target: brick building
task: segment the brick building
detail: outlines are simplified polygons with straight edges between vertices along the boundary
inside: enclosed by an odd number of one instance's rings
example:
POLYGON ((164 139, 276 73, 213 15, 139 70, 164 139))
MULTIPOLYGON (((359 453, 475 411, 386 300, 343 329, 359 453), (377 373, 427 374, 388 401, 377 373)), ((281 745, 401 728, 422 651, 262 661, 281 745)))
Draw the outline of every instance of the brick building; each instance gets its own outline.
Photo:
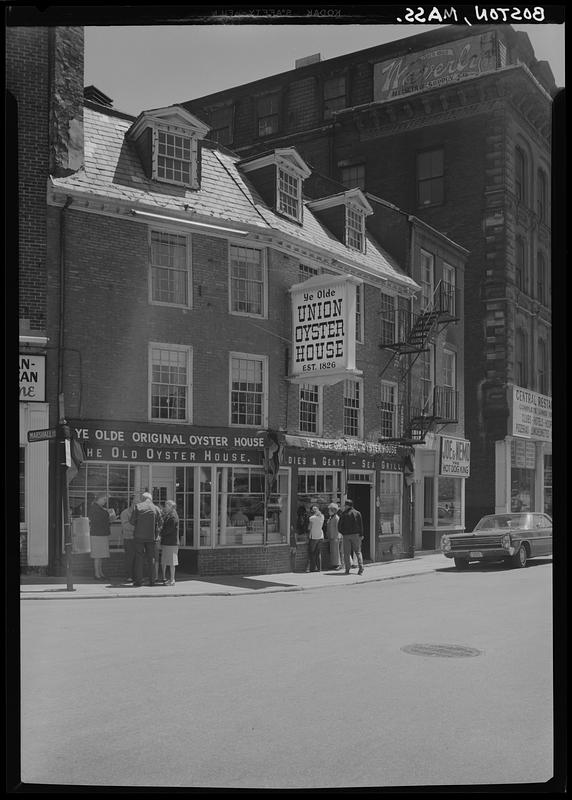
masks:
POLYGON ((49 398, 58 396, 58 335, 48 336, 47 250, 48 246, 48 214, 46 202, 46 184, 48 175, 61 176, 81 168, 83 158, 82 125, 83 67, 83 28, 53 28, 11 27, 6 30, 7 133, 17 161, 8 163, 8 187, 12 196, 17 199, 17 209, 9 206, 7 218, 15 224, 6 228, 9 233, 18 230, 9 244, 18 258, 19 374, 20 381, 19 426, 20 533, 21 560, 29 567, 43 570, 48 566, 49 496, 56 491, 54 470, 49 471, 49 441, 27 442, 29 430, 46 429, 52 420, 49 398), (54 386, 47 385, 49 373, 56 376, 54 386))
MULTIPOLYGON (((42 355, 45 360, 44 418, 21 426, 23 509, 42 507, 49 524, 27 529, 29 551, 39 554, 28 564, 56 572, 63 569, 59 455, 54 443, 27 440, 28 430, 56 425, 65 415, 86 459, 68 486, 72 522, 84 518, 95 493, 105 491, 118 516, 133 495, 148 488, 159 504, 174 497, 181 517, 182 567, 201 574, 287 571, 306 562, 305 535, 298 525, 302 509, 352 496, 365 518, 364 555, 374 561, 406 554, 423 545, 422 536, 464 527, 464 477, 440 472, 440 463, 466 463, 465 455, 451 454, 452 443, 464 443, 463 399, 453 377, 463 374, 463 320, 460 311, 466 250, 414 215, 313 172, 294 147, 275 147, 246 159, 207 138, 208 126, 181 105, 144 111, 136 119, 113 108, 111 100, 92 86, 81 92, 83 40, 77 29, 55 29, 52 34, 63 77, 46 70, 58 87, 57 100, 46 113, 46 155, 33 176, 45 232, 35 285, 42 288, 42 355), (435 505, 430 521, 410 514, 416 497, 404 477, 420 459, 433 480, 435 505), (36 494, 29 476, 39 458, 49 476, 49 498, 36 494), (436 425, 444 433, 417 457, 413 447, 436 425), (436 381, 428 380, 427 343, 437 343, 436 381), (439 279, 428 289, 421 275, 430 253, 439 279)), ((121 575, 121 526, 113 524, 111 574, 121 575)), ((75 571, 91 570, 88 554, 75 556, 75 571)))
MULTIPOLYGON (((411 212, 468 250, 464 300, 466 368, 464 372, 466 434, 471 443, 471 474, 467 482, 467 526, 472 526, 483 513, 521 508, 552 511, 551 388, 551 110, 556 87, 549 65, 536 59, 528 37, 509 26, 452 26, 324 61, 317 55, 298 61, 296 69, 182 104, 211 125, 211 136, 247 157, 272 147, 294 146, 311 168, 350 187, 357 187, 411 212)), ((436 501, 430 477, 422 470, 415 476, 429 506, 421 517, 430 518, 436 501)), ((425 279, 429 287, 435 284, 431 258, 425 261, 425 279)))

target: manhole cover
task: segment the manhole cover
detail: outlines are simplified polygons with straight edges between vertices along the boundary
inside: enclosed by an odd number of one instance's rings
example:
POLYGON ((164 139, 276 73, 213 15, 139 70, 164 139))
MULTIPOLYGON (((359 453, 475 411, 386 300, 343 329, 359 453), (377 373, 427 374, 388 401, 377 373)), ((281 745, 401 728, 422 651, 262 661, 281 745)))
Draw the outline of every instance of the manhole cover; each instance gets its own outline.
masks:
POLYGON ((477 649, 460 645, 444 644, 414 644, 408 645, 401 648, 404 652, 415 655, 441 657, 471 657, 480 655, 481 651, 477 649))

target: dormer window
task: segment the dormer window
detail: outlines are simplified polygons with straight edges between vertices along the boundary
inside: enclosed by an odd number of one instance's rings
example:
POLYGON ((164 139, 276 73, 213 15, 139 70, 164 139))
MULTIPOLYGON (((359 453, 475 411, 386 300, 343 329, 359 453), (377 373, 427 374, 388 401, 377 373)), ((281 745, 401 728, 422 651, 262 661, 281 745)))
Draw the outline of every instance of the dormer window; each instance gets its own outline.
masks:
POLYGON ((127 136, 133 143, 139 155, 146 174, 149 179, 194 189, 199 189, 199 174, 200 142, 208 131, 208 126, 179 105, 142 113, 128 131, 127 136))
POLYGON ((278 169, 278 187, 277 210, 300 222, 301 214, 301 186, 302 182, 299 176, 295 175, 291 172, 279 166, 278 169))
POLYGON ((363 211, 349 202, 346 206, 346 228, 345 237, 347 246, 360 252, 364 252, 365 246, 365 216, 363 211))
POLYGON ((321 223, 341 242, 349 249, 363 253, 366 249, 366 233, 365 218, 374 212, 361 189, 355 188, 338 194, 310 201, 307 204, 311 211, 316 214, 321 223))
POLYGON ((294 148, 280 148, 266 154, 249 158, 240 162, 239 166, 242 172, 246 173, 267 204, 278 213, 296 222, 301 223, 303 207, 302 198, 302 189, 303 181, 310 176, 311 171, 294 148))
MULTIPOLYGON (((156 175, 158 180, 163 180, 170 183, 177 183, 191 186, 193 140, 189 137, 175 134, 165 130, 157 129, 156 168, 156 175)), ((196 153, 196 141, 194 149, 196 153)))

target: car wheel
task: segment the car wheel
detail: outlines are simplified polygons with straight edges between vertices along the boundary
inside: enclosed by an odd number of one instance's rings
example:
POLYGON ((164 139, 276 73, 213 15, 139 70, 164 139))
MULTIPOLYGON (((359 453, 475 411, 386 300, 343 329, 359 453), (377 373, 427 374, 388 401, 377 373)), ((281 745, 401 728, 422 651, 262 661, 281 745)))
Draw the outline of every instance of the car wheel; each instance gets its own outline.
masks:
POLYGON ((468 569, 469 565, 469 563, 467 559, 461 558, 454 558, 455 567, 459 570, 464 570, 468 569))
POLYGON ((518 550, 509 560, 510 565, 515 568, 522 568, 526 566, 528 558, 528 553, 525 545, 521 544, 518 550))

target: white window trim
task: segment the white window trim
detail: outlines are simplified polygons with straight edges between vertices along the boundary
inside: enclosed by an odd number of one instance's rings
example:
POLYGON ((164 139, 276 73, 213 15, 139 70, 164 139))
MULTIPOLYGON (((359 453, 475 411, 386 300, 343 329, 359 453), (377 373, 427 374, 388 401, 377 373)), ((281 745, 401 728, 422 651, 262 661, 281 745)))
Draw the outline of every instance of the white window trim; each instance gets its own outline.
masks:
POLYGON ((244 240, 229 240, 227 249, 228 271, 228 310, 230 314, 234 316, 255 318, 258 319, 268 319, 268 250, 245 243, 244 240), (233 294, 232 296, 232 262, 231 247, 239 247, 245 249, 254 250, 261 253, 263 277, 263 294, 262 299, 263 309, 261 314, 250 312, 235 311, 232 307, 233 294))
POLYGON ((303 214, 302 193, 302 176, 297 170, 283 161, 283 159, 279 159, 276 166, 276 195, 275 206, 278 213, 294 221, 301 222, 303 214), (280 207, 280 173, 281 171, 297 182, 297 194, 298 214, 294 215, 289 213, 280 207))
POLYGON ((298 430, 301 435, 314 435, 321 436, 323 429, 323 386, 313 384, 308 381, 306 384, 300 383, 299 385, 298 398, 298 430), (317 415, 317 429, 314 433, 306 431, 302 431, 301 422, 301 393, 303 385, 315 386, 318 392, 317 415))
POLYGON ((422 290, 420 297, 421 310, 425 309, 431 304, 435 290, 435 255, 421 247, 420 252, 421 256, 420 261, 420 283, 422 290), (425 281, 425 270, 422 256, 427 256, 431 264, 431 281, 429 285, 425 281), (426 286, 429 286, 429 297, 427 299, 423 293, 426 286), (427 304, 425 304, 426 298, 427 300, 427 304))
MULTIPOLYGON (((398 339, 398 299, 397 295, 393 295, 387 292, 382 289, 380 296, 380 306, 381 304, 381 297, 383 296, 390 297, 393 302, 393 342, 396 342, 398 339)), ((381 327, 381 323, 387 321, 381 318, 382 311, 380 307, 380 325, 379 330, 380 338, 382 333, 381 327)))
POLYGON ((352 202, 346 202, 345 207, 345 243, 348 249, 358 252, 365 253, 366 249, 365 215, 364 210, 352 202), (349 243, 349 234, 350 230, 354 231, 354 228, 350 228, 349 221, 349 215, 350 211, 359 216, 360 220, 362 246, 361 248, 355 247, 349 243))
POLYGON ((365 284, 356 285, 356 317, 358 321, 356 325, 356 344, 364 344, 364 323, 365 301, 365 292, 364 290, 365 284), (360 298, 359 311, 359 318, 357 315, 357 297, 359 293, 359 300, 360 298))
POLYGON ((196 134, 189 129, 181 127, 156 122, 152 127, 153 132, 152 141, 152 167, 153 179, 159 182, 171 185, 177 185, 198 189, 198 142, 196 134), (173 179, 168 179, 159 176, 158 168, 159 148, 158 137, 160 131, 167 133, 184 137, 190 139, 190 158, 189 162, 190 182, 180 181, 173 179))
MULTIPOLYGON (((363 378, 348 378, 347 380, 357 383, 359 386, 359 392, 360 402, 358 420, 358 431, 357 435, 346 434, 344 430, 343 435, 351 439, 363 440, 364 422, 364 407, 363 378)), ((343 405, 342 408, 342 426, 345 409, 345 384, 344 386, 342 400, 343 405)))
POLYGON ((229 426, 233 428, 260 428, 268 428, 268 422, 269 384, 268 356, 264 355, 232 351, 229 352, 228 369, 228 412, 229 426), (232 422, 232 362, 234 358, 250 360, 255 360, 262 361, 263 365, 263 394, 262 421, 260 424, 250 425, 241 424, 232 422))
MULTIPOLYGON (((398 403, 398 385, 396 382, 380 380, 380 403, 382 400, 382 389, 385 387, 393 389, 394 405, 393 418, 392 431, 389 438, 397 437, 398 433, 398 418, 399 414, 398 403)), ((381 432, 382 438, 384 435, 383 430, 381 432)), ((381 407, 380 409, 380 415, 381 413, 381 407)))
POLYGON ((193 420, 193 376, 192 372, 193 368, 193 350, 192 346, 174 344, 163 342, 148 342, 148 356, 147 360, 148 366, 147 376, 148 396, 148 420, 155 423, 175 425, 184 424, 192 424, 193 420), (152 416, 152 348, 175 350, 186 352, 187 356, 187 401, 186 416, 185 420, 156 418, 152 416))
POLYGON ((458 375, 457 377, 458 368, 457 364, 458 358, 457 350, 449 346, 443 347, 443 367, 442 371, 443 379, 443 386, 450 388, 455 391, 457 390, 458 375), (453 383, 449 384, 445 382, 445 360, 446 356, 452 356, 453 378, 453 383))
POLYGON ((149 281, 148 294, 149 305, 168 307, 171 308, 180 308, 189 309, 193 307, 192 278, 192 239, 191 235, 174 226, 158 225, 155 224, 147 228, 148 240, 149 281), (187 293, 189 301, 185 304, 165 302, 153 299, 152 275, 153 267, 151 256, 152 242, 152 233, 154 232, 171 234, 186 238, 186 254, 188 281, 187 293))

